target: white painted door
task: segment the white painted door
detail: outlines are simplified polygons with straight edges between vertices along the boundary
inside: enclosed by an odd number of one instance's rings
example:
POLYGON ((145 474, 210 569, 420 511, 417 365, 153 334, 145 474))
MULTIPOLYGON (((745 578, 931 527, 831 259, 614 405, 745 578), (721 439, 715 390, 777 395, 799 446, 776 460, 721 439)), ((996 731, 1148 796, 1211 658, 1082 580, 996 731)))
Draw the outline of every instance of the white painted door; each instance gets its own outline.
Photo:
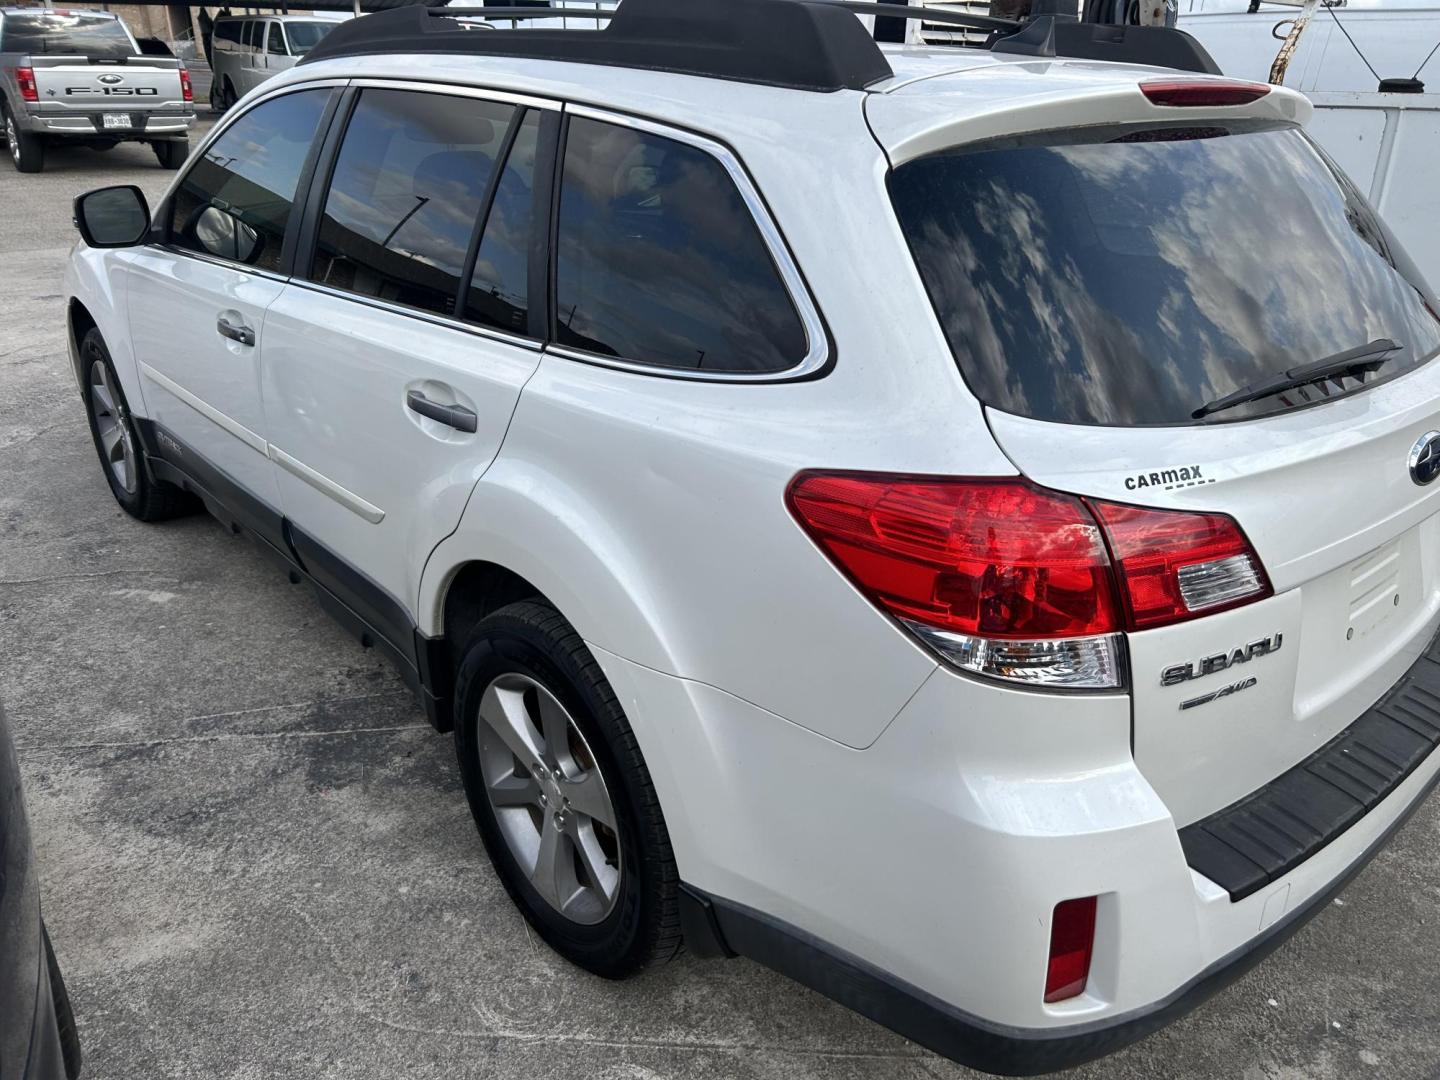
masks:
POLYGON ((531 182, 541 112, 472 97, 370 86, 363 90, 341 145, 310 266, 301 269, 267 314, 262 378, 283 509, 300 548, 312 540, 369 580, 362 584, 343 576, 324 583, 363 615, 383 614, 394 628, 397 607, 412 612, 428 553, 456 526, 475 483, 497 453, 522 387, 539 363, 539 343, 528 338, 527 297, 531 182), (496 162, 513 139, 478 255, 472 246, 496 162), (478 267, 457 315, 455 301, 470 262, 478 267))
POLYGON ((279 507, 272 468, 267 458, 267 425, 260 394, 259 367, 267 310, 283 290, 281 252, 300 173, 330 92, 328 88, 288 94, 259 105, 237 119, 193 164, 176 188, 170 207, 169 242, 124 253, 131 336, 151 417, 192 452, 270 506, 279 507))

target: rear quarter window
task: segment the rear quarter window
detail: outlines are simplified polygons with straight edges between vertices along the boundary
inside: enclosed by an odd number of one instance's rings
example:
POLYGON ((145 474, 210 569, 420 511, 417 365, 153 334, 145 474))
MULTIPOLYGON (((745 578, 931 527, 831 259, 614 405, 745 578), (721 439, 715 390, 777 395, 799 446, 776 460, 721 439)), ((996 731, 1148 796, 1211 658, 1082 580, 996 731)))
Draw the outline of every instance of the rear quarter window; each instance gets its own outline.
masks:
MULTIPOLYGON (((1191 424, 1201 406, 1284 371, 1384 338, 1405 346, 1380 372, 1387 379, 1428 360, 1440 349, 1440 329, 1421 280, 1360 194, 1299 130, 1249 127, 1102 129, 944 152, 903 164, 888 178, 892 201, 951 350, 970 388, 984 403, 1014 414, 1058 422, 1125 426, 1191 424)), ((1245 419, 1324 399, 1319 392, 1291 392, 1217 412, 1212 420, 1245 419)), ((1354 392, 1365 384, 1348 378, 1325 392, 1354 392)))
POLYGON ((559 210, 556 280, 556 339, 565 346, 655 367, 721 373, 779 373, 798 366, 807 354, 807 333, 751 212, 724 165, 704 149, 685 142, 590 118, 573 118, 568 127, 559 210))

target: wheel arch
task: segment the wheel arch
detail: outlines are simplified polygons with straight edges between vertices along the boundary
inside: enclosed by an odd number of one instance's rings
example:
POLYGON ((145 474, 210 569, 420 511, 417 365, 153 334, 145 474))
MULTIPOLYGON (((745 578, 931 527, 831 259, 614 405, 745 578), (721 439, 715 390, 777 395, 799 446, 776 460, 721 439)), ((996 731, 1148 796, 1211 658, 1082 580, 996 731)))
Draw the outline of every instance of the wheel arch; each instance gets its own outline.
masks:
POLYGON ((96 321, 84 303, 78 297, 72 297, 68 302, 67 323, 69 338, 71 365, 77 384, 83 383, 83 376, 80 345, 89 330, 97 327, 96 321))
POLYGON ((66 320, 71 364, 77 387, 83 386, 83 375, 79 345, 90 328, 98 329, 103 338, 133 416, 149 417, 135 357, 132 352, 117 264, 121 252, 90 249, 80 242, 71 255, 65 270, 66 320))
POLYGON ((563 615, 587 643, 661 670, 672 671, 670 651, 656 616, 653 591, 621 538, 605 527, 582 530, 581 525, 601 520, 582 511, 583 494, 499 461, 474 491, 458 528, 434 550, 422 573, 417 608, 418 630, 427 636, 451 638, 452 628, 459 632, 450 649, 464 648, 460 637, 489 612, 506 603, 529 596, 543 599, 563 615))

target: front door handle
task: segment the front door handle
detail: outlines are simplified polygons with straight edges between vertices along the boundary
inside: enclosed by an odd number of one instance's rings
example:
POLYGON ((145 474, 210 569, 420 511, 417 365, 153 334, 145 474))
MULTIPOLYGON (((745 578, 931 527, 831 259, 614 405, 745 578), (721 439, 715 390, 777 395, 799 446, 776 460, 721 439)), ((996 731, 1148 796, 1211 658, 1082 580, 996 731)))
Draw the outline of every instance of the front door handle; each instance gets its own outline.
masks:
POLYGON ((222 314, 217 320, 216 329, 220 335, 246 346, 254 346, 256 342, 256 336, 254 330, 247 326, 235 324, 222 314))
POLYGON ((475 433, 478 427, 477 416, 473 410, 459 405, 447 405, 432 401, 425 396, 421 391, 412 389, 407 392, 407 406, 416 413, 466 433, 475 433))

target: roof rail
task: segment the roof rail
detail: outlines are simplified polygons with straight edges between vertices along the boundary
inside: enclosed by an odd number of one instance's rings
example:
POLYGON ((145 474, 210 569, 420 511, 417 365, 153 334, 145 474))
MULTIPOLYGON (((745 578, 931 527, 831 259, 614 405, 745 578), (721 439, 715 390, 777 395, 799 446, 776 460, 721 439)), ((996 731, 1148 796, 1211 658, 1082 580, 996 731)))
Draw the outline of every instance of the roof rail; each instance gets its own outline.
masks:
POLYGON ((1218 74, 1219 68, 1191 35, 1165 28, 1077 23, 1074 16, 1047 13, 1069 0, 1049 0, 1036 5, 1048 12, 1025 22, 866 0, 624 0, 614 11, 558 7, 404 7, 341 23, 308 52, 301 65, 344 56, 417 53, 523 57, 680 73, 812 91, 862 90, 894 75, 886 57, 853 13, 944 23, 992 31, 989 46, 999 52, 1118 61, 1218 74), (477 34, 457 20, 561 18, 584 17, 609 23, 600 30, 529 29, 477 34))
POLYGON ((309 51, 302 64, 336 57, 386 53, 445 53, 536 58, 683 73, 813 91, 859 90, 893 75, 890 65, 858 19, 836 5, 810 0, 624 0, 615 11, 569 10, 562 8, 400 8, 341 23, 309 51), (563 15, 608 19, 608 27, 597 31, 536 29, 483 33, 465 29, 455 18, 547 18, 563 15))

